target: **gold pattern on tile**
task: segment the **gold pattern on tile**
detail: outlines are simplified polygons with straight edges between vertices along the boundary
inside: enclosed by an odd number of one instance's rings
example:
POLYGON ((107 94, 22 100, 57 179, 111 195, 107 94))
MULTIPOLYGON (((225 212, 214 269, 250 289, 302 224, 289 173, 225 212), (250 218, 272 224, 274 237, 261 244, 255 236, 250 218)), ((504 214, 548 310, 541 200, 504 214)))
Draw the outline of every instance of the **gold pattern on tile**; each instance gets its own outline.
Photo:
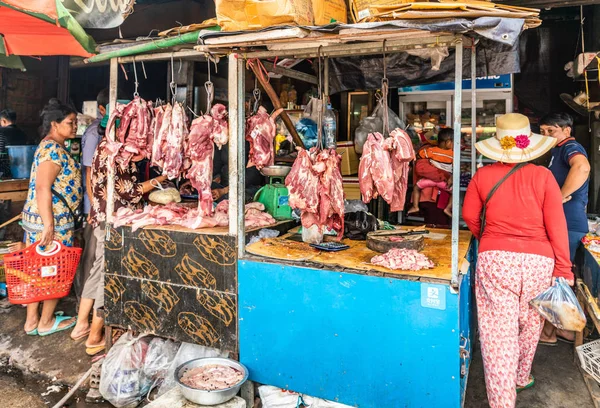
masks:
POLYGON ((154 264, 141 254, 135 251, 136 250, 131 246, 126 256, 122 260, 122 265, 129 274, 134 277, 139 278, 157 278, 159 274, 158 270, 154 264))
POLYGON ((219 340, 219 336, 217 332, 206 318, 200 316, 190 312, 181 312, 178 316, 178 323, 185 333, 189 335, 193 339, 199 343, 205 345, 212 346, 219 340))
POLYGON ((235 298, 231 294, 232 297, 216 292, 210 292, 202 290, 197 290, 197 299, 199 302, 208 312, 221 321, 227 326, 229 326, 235 317, 236 309, 235 298))
POLYGON ((141 241, 149 252, 166 257, 172 257, 176 255, 177 251, 177 246, 171 237, 164 232, 160 231, 142 229, 138 236, 141 241))
POLYGON ((212 289, 216 289, 216 279, 209 271, 200 264, 192 259, 188 254, 185 254, 179 264, 173 268, 187 286, 200 287, 212 289))
POLYGON ((105 248, 106 248, 111 251, 117 251, 123 248, 123 240, 122 233, 111 227, 110 230, 110 239, 105 241, 105 248))
POLYGON ((194 244, 203 257, 207 260, 222 266, 233 265, 236 259, 236 255, 234 250, 222 237, 205 235, 200 235, 194 240, 194 244))
POLYGON ((174 306, 177 305, 180 300, 179 296, 175 292, 170 285, 143 280, 141 284, 142 291, 158 306, 164 309, 169 313, 170 313, 174 306))
POLYGON ((155 332, 159 327, 159 320, 155 313, 151 308, 136 301, 127 301, 124 306, 124 311, 126 315, 137 327, 141 332, 155 332))
POLYGON ((125 287, 119 278, 115 276, 105 275, 105 295, 111 300, 113 304, 118 302, 126 289, 125 287))

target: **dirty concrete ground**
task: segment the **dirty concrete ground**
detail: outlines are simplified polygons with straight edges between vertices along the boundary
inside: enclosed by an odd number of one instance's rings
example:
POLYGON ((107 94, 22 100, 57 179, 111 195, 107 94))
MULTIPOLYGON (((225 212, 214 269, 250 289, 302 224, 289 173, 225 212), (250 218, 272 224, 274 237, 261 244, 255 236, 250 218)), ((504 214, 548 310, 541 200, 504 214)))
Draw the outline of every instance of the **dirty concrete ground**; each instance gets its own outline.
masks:
MULTIPOLYGON (((535 386, 518 394, 516 408, 595 408, 579 369, 574 362, 574 349, 572 345, 560 342, 556 347, 539 346, 536 355, 533 365, 532 372, 536 380, 535 386)), ((467 393, 465 401, 465 408, 488 408, 481 354, 477 344, 474 353, 468 381, 467 393)))
MULTIPOLYGON (((68 386, 72 386, 91 366, 91 359, 85 353, 84 343, 72 342, 67 331, 43 338, 24 335, 22 328, 25 317, 25 309, 14 305, 8 313, 0 313, 0 408, 34 408, 51 407, 68 392, 68 386), (44 396, 49 391, 54 391, 44 396)), ((517 408, 594 408, 593 403, 578 368, 574 363, 572 346, 561 343, 556 347, 539 347, 533 367, 533 372, 537 382, 535 387, 518 395, 517 408)), ((481 356, 476 343, 469 378, 465 408, 488 408, 481 356)), ((83 398, 85 393, 81 392, 64 407, 71 408, 109 408, 111 404, 86 404, 83 398)), ((61 301, 58 309, 70 315, 75 312, 75 300, 69 298, 61 301)))

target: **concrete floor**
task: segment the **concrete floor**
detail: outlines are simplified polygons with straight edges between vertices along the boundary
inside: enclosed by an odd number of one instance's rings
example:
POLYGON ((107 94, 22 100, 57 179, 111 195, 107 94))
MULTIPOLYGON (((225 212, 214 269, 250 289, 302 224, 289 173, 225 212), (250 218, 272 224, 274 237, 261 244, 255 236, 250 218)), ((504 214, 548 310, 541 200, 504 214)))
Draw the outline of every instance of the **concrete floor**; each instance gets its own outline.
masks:
MULTIPOLYGON (((73 342, 69 337, 69 332, 65 332, 43 338, 24 335, 22 328, 25 317, 25 310, 17 305, 4 314, 0 309, 0 408, 38 408, 52 406, 67 392, 65 386, 73 385, 81 375, 87 371, 92 363, 86 354, 84 344, 73 342), (60 390, 47 396, 43 396, 50 386, 63 386, 60 390)), ((540 347, 534 361, 533 372, 537 382, 535 387, 518 395, 517 408, 594 408, 593 404, 587 388, 577 367, 573 362, 573 347, 561 342, 557 347, 540 347)), ((488 408, 481 356, 476 347, 470 372, 465 408, 488 408)), ((59 308, 69 314, 74 313, 74 299, 61 300, 59 308)), ((87 404, 80 399, 67 406, 74 408, 93 407, 100 408, 109 407, 109 404, 95 405, 87 404)))
MULTIPOLYGON (((573 361, 573 346, 560 342, 557 347, 540 346, 537 351, 533 366, 532 373, 536 379, 536 385, 532 388, 518 394, 516 408, 595 408, 580 371, 573 361)), ((473 356, 473 361, 470 371, 465 402, 465 408, 489 408, 488 404, 481 355, 477 348, 473 356)))

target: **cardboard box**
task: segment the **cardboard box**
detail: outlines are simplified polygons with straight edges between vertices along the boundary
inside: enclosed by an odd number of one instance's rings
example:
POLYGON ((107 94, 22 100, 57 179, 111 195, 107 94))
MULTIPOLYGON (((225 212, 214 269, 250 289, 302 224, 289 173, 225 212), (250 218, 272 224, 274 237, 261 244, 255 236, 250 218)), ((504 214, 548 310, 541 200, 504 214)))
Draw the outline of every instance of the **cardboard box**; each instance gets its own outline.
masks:
POLYGON ((256 30, 267 27, 281 25, 304 25, 308 26, 313 25, 314 21, 313 9, 311 0, 271 0, 267 1, 259 0, 215 0, 216 15, 218 23, 222 31, 256 30))
POLYGON ((354 142, 339 142, 336 150, 338 154, 342 157, 341 168, 341 173, 343 176, 354 175, 358 174, 359 159, 354 149, 354 142))
POLYGON ((347 23, 347 13, 346 0, 312 0, 312 4, 315 23, 317 26, 330 24, 334 22, 347 23))
POLYGON ((393 6, 390 8, 399 8, 402 4, 412 2, 409 0, 349 0, 352 17, 355 23, 364 21, 374 17, 374 15, 378 13, 380 9, 385 9, 385 6, 393 6))
POLYGON ((352 178, 348 179, 345 179, 343 183, 343 188, 345 195, 346 200, 360 200, 361 198, 360 188, 358 178, 352 178))

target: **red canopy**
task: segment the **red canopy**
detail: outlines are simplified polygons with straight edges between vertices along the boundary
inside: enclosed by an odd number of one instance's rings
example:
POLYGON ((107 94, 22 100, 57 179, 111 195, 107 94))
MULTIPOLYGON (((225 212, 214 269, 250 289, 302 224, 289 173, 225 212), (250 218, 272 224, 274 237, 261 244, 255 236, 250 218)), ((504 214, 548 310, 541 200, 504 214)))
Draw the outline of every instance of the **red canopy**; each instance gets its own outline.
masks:
MULTIPOLYGON (((36 56, 69 55, 87 57, 94 55, 87 51, 74 33, 62 27, 57 19, 57 10, 55 1, 41 0, 0 0, 3 4, 19 3, 17 7, 24 11, 20 11, 0 5, 0 36, 4 36, 4 46, 6 55, 36 56), (36 13, 32 15, 27 13, 36 13)), ((76 27, 83 32, 83 36, 87 37, 81 28, 76 27)), ((82 33, 76 33, 80 38, 82 33)))

